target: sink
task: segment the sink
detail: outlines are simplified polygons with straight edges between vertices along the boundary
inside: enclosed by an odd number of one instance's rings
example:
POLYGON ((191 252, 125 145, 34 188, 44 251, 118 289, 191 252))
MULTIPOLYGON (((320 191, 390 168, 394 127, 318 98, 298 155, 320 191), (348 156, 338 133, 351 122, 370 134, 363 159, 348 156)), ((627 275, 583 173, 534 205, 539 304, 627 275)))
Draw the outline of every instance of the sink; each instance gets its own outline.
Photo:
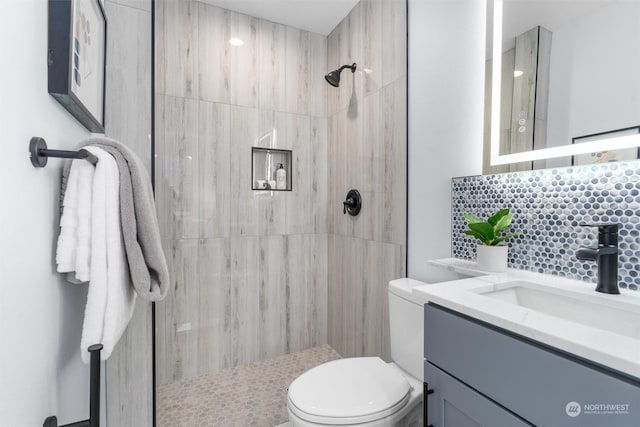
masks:
POLYGON ((486 297, 522 307, 562 319, 629 337, 640 341, 640 314, 637 305, 628 304, 628 308, 622 301, 612 301, 611 297, 597 294, 591 295, 580 294, 575 296, 567 294, 561 290, 531 282, 519 280, 515 281, 497 284, 488 289, 475 289, 474 292, 486 297))
POLYGON ((622 289, 620 295, 612 295, 595 292, 593 284, 567 278, 517 270, 508 270, 504 272, 441 283, 436 283, 417 287, 412 290, 429 303, 478 320, 586 360, 640 380, 640 292, 622 289))

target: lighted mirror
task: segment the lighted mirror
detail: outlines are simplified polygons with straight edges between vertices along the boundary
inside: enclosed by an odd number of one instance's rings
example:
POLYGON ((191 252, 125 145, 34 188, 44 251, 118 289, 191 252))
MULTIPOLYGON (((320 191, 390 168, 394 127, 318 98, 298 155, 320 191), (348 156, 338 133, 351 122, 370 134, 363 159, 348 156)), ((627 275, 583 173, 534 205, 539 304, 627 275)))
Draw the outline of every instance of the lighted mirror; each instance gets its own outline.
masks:
POLYGON ((640 0, 488 0, 487 47, 485 98, 485 134, 483 174, 601 162, 633 160, 638 158, 640 112, 640 0))

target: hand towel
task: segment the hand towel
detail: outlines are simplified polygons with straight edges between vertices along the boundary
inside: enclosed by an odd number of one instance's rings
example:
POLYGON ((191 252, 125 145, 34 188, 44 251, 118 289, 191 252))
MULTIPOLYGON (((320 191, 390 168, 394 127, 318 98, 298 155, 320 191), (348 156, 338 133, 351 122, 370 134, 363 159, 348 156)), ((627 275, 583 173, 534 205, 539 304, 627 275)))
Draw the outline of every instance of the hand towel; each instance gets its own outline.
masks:
POLYGON ((63 204, 64 208, 60 221, 61 229, 57 244, 56 260, 58 272, 75 272, 73 279, 82 282, 88 281, 90 277, 91 242, 91 208, 93 176, 95 169, 94 165, 84 160, 74 160, 72 163, 63 204))
MULTIPOLYGON (((167 264, 162 247, 150 178, 142 161, 127 147, 115 140, 106 138, 93 138, 82 143, 78 148, 91 144, 109 151, 115 158, 118 165, 120 181, 120 210, 127 259, 133 284, 139 296, 145 300, 154 301, 162 300, 166 295, 169 289, 169 276, 167 264)), ((63 174, 63 192, 65 179, 69 176, 69 162, 66 162, 63 174)))
POLYGON ((104 360, 108 359, 133 314, 136 296, 130 283, 120 222, 119 195, 119 173, 114 157, 98 147, 85 147, 99 159, 95 169, 91 210, 91 275, 85 312, 81 342, 81 354, 84 362, 89 363, 88 346, 102 342, 104 348, 100 356, 104 360))

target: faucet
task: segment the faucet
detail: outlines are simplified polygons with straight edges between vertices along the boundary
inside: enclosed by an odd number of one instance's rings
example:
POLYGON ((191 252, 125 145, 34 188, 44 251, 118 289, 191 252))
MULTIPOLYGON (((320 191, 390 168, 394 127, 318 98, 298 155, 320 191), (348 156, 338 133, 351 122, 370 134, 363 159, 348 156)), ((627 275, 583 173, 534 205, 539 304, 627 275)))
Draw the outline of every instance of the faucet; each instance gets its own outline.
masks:
POLYGON ((618 224, 579 224, 582 226, 587 226, 598 227, 598 247, 580 247, 576 254, 577 260, 588 261, 597 261, 598 269, 598 275, 596 291, 609 294, 620 294, 618 286, 618 224))

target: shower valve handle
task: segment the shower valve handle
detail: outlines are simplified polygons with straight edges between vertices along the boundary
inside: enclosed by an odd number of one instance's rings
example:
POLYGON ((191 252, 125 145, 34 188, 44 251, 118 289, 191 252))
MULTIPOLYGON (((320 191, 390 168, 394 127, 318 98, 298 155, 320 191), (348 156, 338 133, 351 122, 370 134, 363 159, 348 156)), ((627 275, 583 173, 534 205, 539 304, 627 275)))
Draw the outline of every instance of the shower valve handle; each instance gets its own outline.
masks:
POLYGON ((347 208, 354 208, 356 205, 356 201, 352 198, 348 198, 344 201, 343 202, 343 214, 346 214, 347 212, 347 208))
POLYGON ((351 189, 347 194, 345 201, 343 201, 343 215, 348 213, 352 216, 358 215, 361 209, 362 205, 362 200, 359 191, 355 189, 351 189))

